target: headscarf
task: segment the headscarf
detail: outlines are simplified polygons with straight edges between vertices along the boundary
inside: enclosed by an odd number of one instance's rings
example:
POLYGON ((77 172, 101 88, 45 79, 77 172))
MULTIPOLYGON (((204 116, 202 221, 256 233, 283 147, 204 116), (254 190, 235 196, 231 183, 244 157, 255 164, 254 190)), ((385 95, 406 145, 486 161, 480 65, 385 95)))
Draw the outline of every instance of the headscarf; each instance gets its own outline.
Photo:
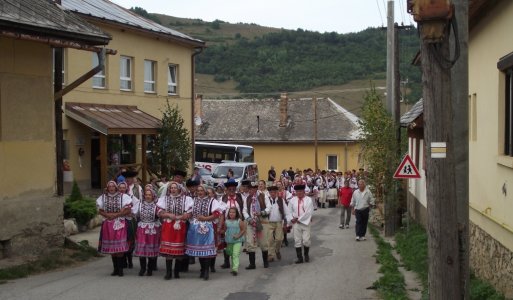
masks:
POLYGON ((118 184, 115 182, 117 181, 111 180, 109 182, 108 180, 105 190, 105 194, 106 194, 110 193, 108 191, 109 184, 110 186, 111 184, 115 186, 116 190, 116 193, 119 189, 118 184))

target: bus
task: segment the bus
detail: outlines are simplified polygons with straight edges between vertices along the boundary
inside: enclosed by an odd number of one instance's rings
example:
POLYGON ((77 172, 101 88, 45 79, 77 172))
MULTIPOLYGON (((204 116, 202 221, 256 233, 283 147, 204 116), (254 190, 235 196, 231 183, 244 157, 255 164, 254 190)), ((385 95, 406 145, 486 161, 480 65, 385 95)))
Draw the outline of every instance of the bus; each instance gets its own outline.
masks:
POLYGON ((244 145, 201 142, 195 141, 195 166, 207 169, 212 172, 217 164, 224 162, 254 162, 254 150, 252 146, 244 145))

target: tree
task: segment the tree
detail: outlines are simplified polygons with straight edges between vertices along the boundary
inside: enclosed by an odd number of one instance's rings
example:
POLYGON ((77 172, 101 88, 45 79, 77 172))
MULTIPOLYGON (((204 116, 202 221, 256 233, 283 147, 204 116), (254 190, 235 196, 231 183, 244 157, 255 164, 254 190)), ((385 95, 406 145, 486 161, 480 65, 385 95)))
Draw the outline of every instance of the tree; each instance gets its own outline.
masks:
POLYGON ((364 161, 369 167, 369 186, 379 204, 385 201, 396 201, 392 197, 387 197, 393 188, 392 167, 399 164, 396 152, 396 139, 395 135, 396 131, 394 123, 390 115, 386 110, 385 106, 381 97, 377 92, 373 84, 370 90, 365 94, 362 110, 361 119, 359 123, 361 129, 362 151, 362 156, 364 161))
POLYGON ((168 178, 172 171, 177 170, 187 170, 190 161, 192 152, 189 132, 184 126, 184 120, 181 115, 177 105, 171 106, 167 100, 165 109, 163 113, 161 128, 158 129, 158 135, 149 142, 148 148, 151 152, 151 157, 148 161, 148 171, 152 174, 160 178, 166 176, 168 178))

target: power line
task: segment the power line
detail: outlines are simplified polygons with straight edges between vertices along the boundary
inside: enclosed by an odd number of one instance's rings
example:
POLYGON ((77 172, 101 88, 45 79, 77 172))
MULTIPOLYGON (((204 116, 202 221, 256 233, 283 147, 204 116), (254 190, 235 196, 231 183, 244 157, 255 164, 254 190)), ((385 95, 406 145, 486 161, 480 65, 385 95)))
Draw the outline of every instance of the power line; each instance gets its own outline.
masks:
POLYGON ((381 11, 378 0, 376 0, 376 2, 378 10, 382 24, 382 27, 384 27, 384 23, 381 11))
POLYGON ((401 18, 403 26, 405 23, 404 9, 403 5, 403 1, 400 0, 399 3, 401 14, 401 18))

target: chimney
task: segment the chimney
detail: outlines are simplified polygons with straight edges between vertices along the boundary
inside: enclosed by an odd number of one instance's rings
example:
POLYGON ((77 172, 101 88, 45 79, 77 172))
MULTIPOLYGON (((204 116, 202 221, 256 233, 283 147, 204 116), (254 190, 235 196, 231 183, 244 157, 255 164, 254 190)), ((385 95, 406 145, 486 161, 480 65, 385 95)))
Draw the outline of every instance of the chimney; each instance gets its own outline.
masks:
POLYGON ((279 126, 281 127, 285 127, 287 126, 288 112, 288 97, 286 91, 285 93, 281 93, 279 111, 280 109, 280 121, 279 126))
POLYGON ((194 119, 195 125, 199 126, 200 125, 202 124, 202 98, 203 98, 202 94, 196 94, 195 100, 194 103, 194 119))

